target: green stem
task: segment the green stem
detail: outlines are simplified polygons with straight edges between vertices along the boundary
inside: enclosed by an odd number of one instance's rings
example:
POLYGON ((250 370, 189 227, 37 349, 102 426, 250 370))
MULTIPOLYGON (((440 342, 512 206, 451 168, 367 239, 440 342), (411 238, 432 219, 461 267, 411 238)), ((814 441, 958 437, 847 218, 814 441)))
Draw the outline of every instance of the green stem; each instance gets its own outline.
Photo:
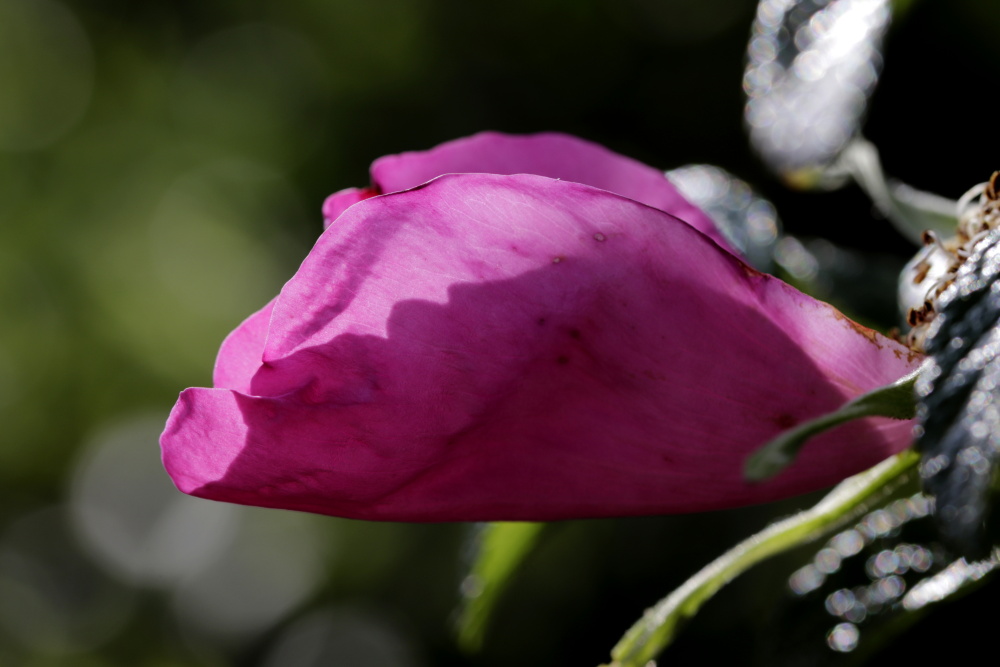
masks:
POLYGON ((914 387, 920 368, 890 385, 879 388, 855 398, 836 411, 821 416, 782 433, 749 456, 744 466, 744 475, 748 481, 760 482, 775 476, 789 465, 809 439, 848 421, 877 416, 900 420, 911 419, 915 416, 916 406, 914 387))
POLYGON ((920 456, 912 450, 906 450, 869 470, 849 478, 837 486, 814 507, 772 525, 742 542, 705 567, 672 593, 654 606, 626 633, 612 651, 612 667, 643 667, 672 642, 682 621, 694 616, 703 604, 728 582, 754 565, 770 557, 822 537, 864 511, 865 503, 880 494, 889 492, 891 483, 899 480, 917 465, 920 456))

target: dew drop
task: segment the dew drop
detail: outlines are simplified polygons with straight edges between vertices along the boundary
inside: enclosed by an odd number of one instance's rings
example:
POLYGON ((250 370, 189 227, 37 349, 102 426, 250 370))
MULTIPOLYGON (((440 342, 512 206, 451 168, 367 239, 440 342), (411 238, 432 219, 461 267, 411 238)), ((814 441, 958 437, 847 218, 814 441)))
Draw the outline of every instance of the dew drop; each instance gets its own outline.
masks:
POLYGON ((848 589, 841 589, 827 596, 824 607, 825 605, 826 610, 830 615, 839 616, 843 615, 857 603, 856 597, 852 591, 848 589))
POLYGON ((827 642, 830 648, 838 652, 846 653, 852 651, 857 647, 860 634, 857 626, 852 623, 840 623, 833 628, 827 635, 827 642))
POLYGON ((864 540, 861 534, 856 530, 850 529, 840 533, 830 540, 829 546, 835 550, 842 558, 853 556, 859 553, 864 548, 864 540))
POLYGON ((817 589, 822 586, 825 581, 825 575, 821 572, 813 565, 809 564, 796 571, 789 579, 789 586, 796 595, 804 595, 817 589))
POLYGON ((814 556, 814 564, 817 569, 824 574, 832 574, 840 569, 842 559, 840 554, 835 549, 829 548, 823 548, 814 556))

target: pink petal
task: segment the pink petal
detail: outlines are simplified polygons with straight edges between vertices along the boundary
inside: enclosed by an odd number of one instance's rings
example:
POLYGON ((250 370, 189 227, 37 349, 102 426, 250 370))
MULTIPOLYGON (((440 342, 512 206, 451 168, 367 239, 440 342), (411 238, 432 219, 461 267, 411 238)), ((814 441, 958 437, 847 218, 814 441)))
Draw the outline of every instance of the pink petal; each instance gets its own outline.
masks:
POLYGON ((850 424, 810 442, 792 468, 767 484, 747 485, 740 472, 746 455, 785 428, 838 407, 851 396, 897 379, 919 363, 907 349, 844 318, 839 312, 742 263, 687 225, 661 211, 592 187, 540 177, 480 175, 445 176, 417 189, 379 197, 351 206, 323 236, 275 302, 261 356, 259 335, 246 334, 246 344, 233 342, 220 356, 248 354, 251 359, 220 359, 220 367, 238 368, 236 386, 183 391, 162 438, 165 467, 182 490, 205 498, 358 518, 421 521, 462 520, 544 520, 705 510, 765 501, 830 485, 909 445, 911 424, 870 419, 850 424), (244 368, 264 358, 247 391, 244 368))
POLYGON ((686 200, 666 178, 663 172, 632 159, 613 152, 602 146, 572 136, 556 133, 543 133, 531 135, 509 135, 493 132, 484 132, 473 136, 445 143, 427 151, 406 153, 382 157, 373 163, 371 171, 373 181, 380 192, 392 192, 411 188, 443 174, 459 173, 532 174, 584 184, 619 194, 675 215, 709 236, 726 249, 731 249, 707 215, 686 200))
POLYGON ((377 190, 373 188, 347 188, 331 195, 325 200, 322 211, 324 218, 324 229, 326 229, 332 222, 338 218, 340 214, 350 206, 360 201, 379 194, 377 190))
POLYGON ((246 393, 250 392, 250 381, 261 365, 264 348, 273 307, 277 299, 273 299, 266 306, 242 322, 223 342, 216 360, 213 376, 213 384, 218 387, 227 387, 246 393))

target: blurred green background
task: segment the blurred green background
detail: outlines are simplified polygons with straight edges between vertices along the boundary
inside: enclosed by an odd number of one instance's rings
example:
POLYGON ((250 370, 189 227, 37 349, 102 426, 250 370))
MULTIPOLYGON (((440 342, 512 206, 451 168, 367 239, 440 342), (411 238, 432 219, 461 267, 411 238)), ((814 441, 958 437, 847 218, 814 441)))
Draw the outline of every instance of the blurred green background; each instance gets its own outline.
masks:
MULTIPOLYGON (((111 667, 253 666, 592 665, 605 660, 612 645, 641 611, 735 541, 815 498, 710 515, 564 523, 549 529, 502 603, 479 656, 464 656, 455 648, 451 624, 467 554, 468 526, 375 524, 219 505, 180 496, 159 468, 157 436, 180 388, 209 385, 215 350, 230 329, 277 293, 321 230, 320 204, 334 190, 367 184, 367 164, 382 154, 424 148, 485 129, 519 132, 556 130, 577 134, 664 169, 696 161, 717 164, 748 180, 775 202, 786 228, 797 235, 826 237, 895 267, 912 252, 855 188, 824 194, 790 193, 766 172, 747 146, 741 118, 744 54, 756 3, 750 0, 545 0, 472 3, 455 0, 125 1, 0 0, 0 665, 111 667)), ((887 171, 917 187, 955 198, 996 169, 995 109, 984 99, 1000 61, 1000 7, 989 0, 957 0, 947 3, 917 2, 896 19, 888 37, 883 78, 871 102, 866 134, 881 148, 887 171)), ((815 664, 836 660, 823 639, 833 623, 819 601, 793 602, 784 581, 811 553, 801 552, 760 568, 712 601, 662 663, 815 664), (793 646, 783 640, 783 617, 808 617, 793 646)), ((897 657, 948 627, 938 611, 889 648, 897 657)), ((965 635, 976 637, 989 586, 958 605, 965 635)))

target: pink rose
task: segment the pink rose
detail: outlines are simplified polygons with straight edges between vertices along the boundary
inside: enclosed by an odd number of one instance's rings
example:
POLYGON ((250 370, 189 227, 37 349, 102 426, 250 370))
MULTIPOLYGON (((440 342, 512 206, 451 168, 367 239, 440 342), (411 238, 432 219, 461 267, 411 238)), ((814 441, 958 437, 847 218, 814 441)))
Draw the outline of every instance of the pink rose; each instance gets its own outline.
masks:
POLYGON ((849 320, 833 308, 749 267, 731 253, 707 216, 684 200, 660 172, 579 139, 554 133, 520 137, 485 133, 422 152, 381 158, 372 166, 373 188, 338 192, 323 207, 330 225, 276 299, 242 324, 224 341, 216 363, 213 387, 182 391, 161 440, 165 467, 182 492, 217 500, 367 519, 418 521, 479 520, 543 520, 698 511, 761 502, 826 487, 908 446, 911 423, 876 419, 854 422, 810 441, 791 468, 767 484, 746 484, 741 473, 745 456, 786 428, 836 408, 860 393, 891 382, 915 368, 919 360, 903 346, 849 320))

